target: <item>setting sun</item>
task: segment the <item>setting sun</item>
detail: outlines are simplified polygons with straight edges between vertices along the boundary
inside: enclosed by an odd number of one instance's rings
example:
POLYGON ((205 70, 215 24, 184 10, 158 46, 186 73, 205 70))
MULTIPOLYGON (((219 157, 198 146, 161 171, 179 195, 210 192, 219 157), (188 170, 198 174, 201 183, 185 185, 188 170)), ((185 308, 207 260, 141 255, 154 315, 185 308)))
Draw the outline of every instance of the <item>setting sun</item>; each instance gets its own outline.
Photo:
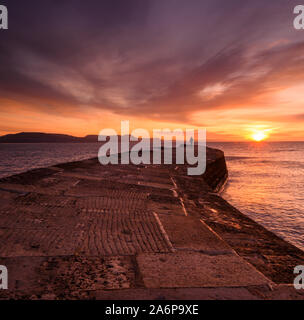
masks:
POLYGON ((259 142, 268 138, 268 136, 265 132, 261 131, 257 132, 256 132, 252 134, 251 138, 255 141, 259 142))

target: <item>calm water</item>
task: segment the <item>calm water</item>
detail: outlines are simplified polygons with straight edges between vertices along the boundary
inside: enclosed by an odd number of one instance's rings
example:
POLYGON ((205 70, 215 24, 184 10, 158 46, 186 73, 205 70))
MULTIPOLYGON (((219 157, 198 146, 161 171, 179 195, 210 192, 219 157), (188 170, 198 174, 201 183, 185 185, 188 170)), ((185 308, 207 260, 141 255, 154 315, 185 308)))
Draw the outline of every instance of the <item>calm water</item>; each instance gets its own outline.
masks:
POLYGON ((240 210, 267 228, 300 248, 304 249, 304 142, 264 143, 210 143, 210 147, 216 147, 224 151, 226 156, 229 173, 229 181, 222 194, 225 199, 240 210))
POLYGON ((96 143, 23 143, 21 144, 0 144, 0 177, 8 176, 14 174, 26 171, 35 168, 41 168, 55 164, 87 159, 97 156, 100 144, 96 143))
MULTIPOLYGON (((210 143, 209 145, 223 150, 226 156, 229 173, 229 181, 222 195, 226 200, 258 222, 304 250, 304 143, 210 143)), ((0 177, 6 176, 26 171, 33 168, 39 168, 56 164, 96 157, 99 147, 99 143, 66 144, 56 143, 52 144, 0 144, 0 177)))

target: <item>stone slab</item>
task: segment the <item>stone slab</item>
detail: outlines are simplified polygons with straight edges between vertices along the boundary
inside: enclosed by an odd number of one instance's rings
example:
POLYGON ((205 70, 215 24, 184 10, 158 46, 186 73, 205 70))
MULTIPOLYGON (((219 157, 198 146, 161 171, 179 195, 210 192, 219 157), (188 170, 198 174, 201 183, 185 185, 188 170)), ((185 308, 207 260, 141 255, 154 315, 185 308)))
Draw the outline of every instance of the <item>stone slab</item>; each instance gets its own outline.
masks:
POLYGON ((234 254, 212 256, 196 252, 177 252, 170 254, 141 254, 137 256, 137 261, 142 277, 144 284, 147 288, 174 288, 197 287, 237 287, 255 285, 261 285, 269 283, 269 280, 238 256, 234 254))
POLYGON ((165 229, 174 248, 186 250, 194 250, 204 252, 208 254, 213 255, 233 252, 230 246, 229 246, 223 241, 219 238, 197 218, 189 216, 173 216, 161 214, 160 213, 159 217, 165 229))
POLYGON ((7 266, 9 277, 8 290, 0 290, 0 298, 19 299, 61 299, 88 298, 88 291, 105 290, 119 290, 130 288, 134 286, 135 276, 135 271, 132 258, 128 257, 95 257, 73 256, 58 256, 56 257, 32 257, 0 258, 0 264, 7 266))
POLYGON ((134 289, 103 291, 99 290, 91 293, 98 300, 192 300, 196 301, 203 300, 259 300, 260 298, 252 293, 246 288, 226 288, 222 287, 220 288, 191 288, 149 289, 144 288, 134 289))

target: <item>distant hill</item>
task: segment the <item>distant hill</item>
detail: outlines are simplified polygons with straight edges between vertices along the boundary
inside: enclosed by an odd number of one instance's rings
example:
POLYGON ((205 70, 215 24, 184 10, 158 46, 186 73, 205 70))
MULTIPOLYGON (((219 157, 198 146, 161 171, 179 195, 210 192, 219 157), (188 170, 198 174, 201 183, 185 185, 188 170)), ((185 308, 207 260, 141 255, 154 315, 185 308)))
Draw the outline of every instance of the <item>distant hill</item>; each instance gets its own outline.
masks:
MULTIPOLYGON (((84 137, 77 137, 69 135, 61 134, 54 134, 35 132, 22 132, 22 133, 3 135, 5 136, 0 136, 0 143, 98 143, 98 135, 88 135, 84 137)), ((119 140, 121 138, 119 135, 119 140)))
POLYGON ((22 132, 22 133, 3 135, 5 136, 0 136, 0 143, 79 143, 98 142, 98 135, 89 135, 85 137, 75 137, 70 135, 58 134, 53 134, 33 132, 22 132))

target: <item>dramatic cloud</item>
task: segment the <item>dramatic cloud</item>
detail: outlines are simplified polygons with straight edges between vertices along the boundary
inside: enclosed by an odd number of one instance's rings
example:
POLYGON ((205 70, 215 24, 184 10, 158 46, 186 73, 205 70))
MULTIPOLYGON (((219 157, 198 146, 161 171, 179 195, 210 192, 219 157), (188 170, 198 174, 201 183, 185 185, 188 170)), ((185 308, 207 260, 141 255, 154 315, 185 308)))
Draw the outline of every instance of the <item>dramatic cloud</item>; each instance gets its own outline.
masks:
POLYGON ((136 118, 153 123, 196 125, 206 125, 216 133, 226 135, 230 130, 238 131, 245 121, 253 122, 268 119, 264 112, 277 113, 276 118, 283 122, 300 122, 293 115, 302 114, 299 91, 304 82, 304 33, 293 28, 293 11, 296 1, 276 0, 267 1, 221 0, 191 0, 187 1, 159 0, 83 1, 79 0, 9 1, 1 0, 9 9, 9 30, 0 32, 0 121, 6 124, 1 126, 0 133, 36 130, 62 131, 68 133, 91 133, 110 119, 136 118), (225 131, 221 119, 226 124, 228 118, 231 125, 225 131), (95 122, 96 117, 104 117, 104 121, 95 122), (244 120, 246 114, 254 118, 244 120), (289 111, 292 115, 285 117, 289 111), (44 124, 53 125, 46 128, 44 124))

